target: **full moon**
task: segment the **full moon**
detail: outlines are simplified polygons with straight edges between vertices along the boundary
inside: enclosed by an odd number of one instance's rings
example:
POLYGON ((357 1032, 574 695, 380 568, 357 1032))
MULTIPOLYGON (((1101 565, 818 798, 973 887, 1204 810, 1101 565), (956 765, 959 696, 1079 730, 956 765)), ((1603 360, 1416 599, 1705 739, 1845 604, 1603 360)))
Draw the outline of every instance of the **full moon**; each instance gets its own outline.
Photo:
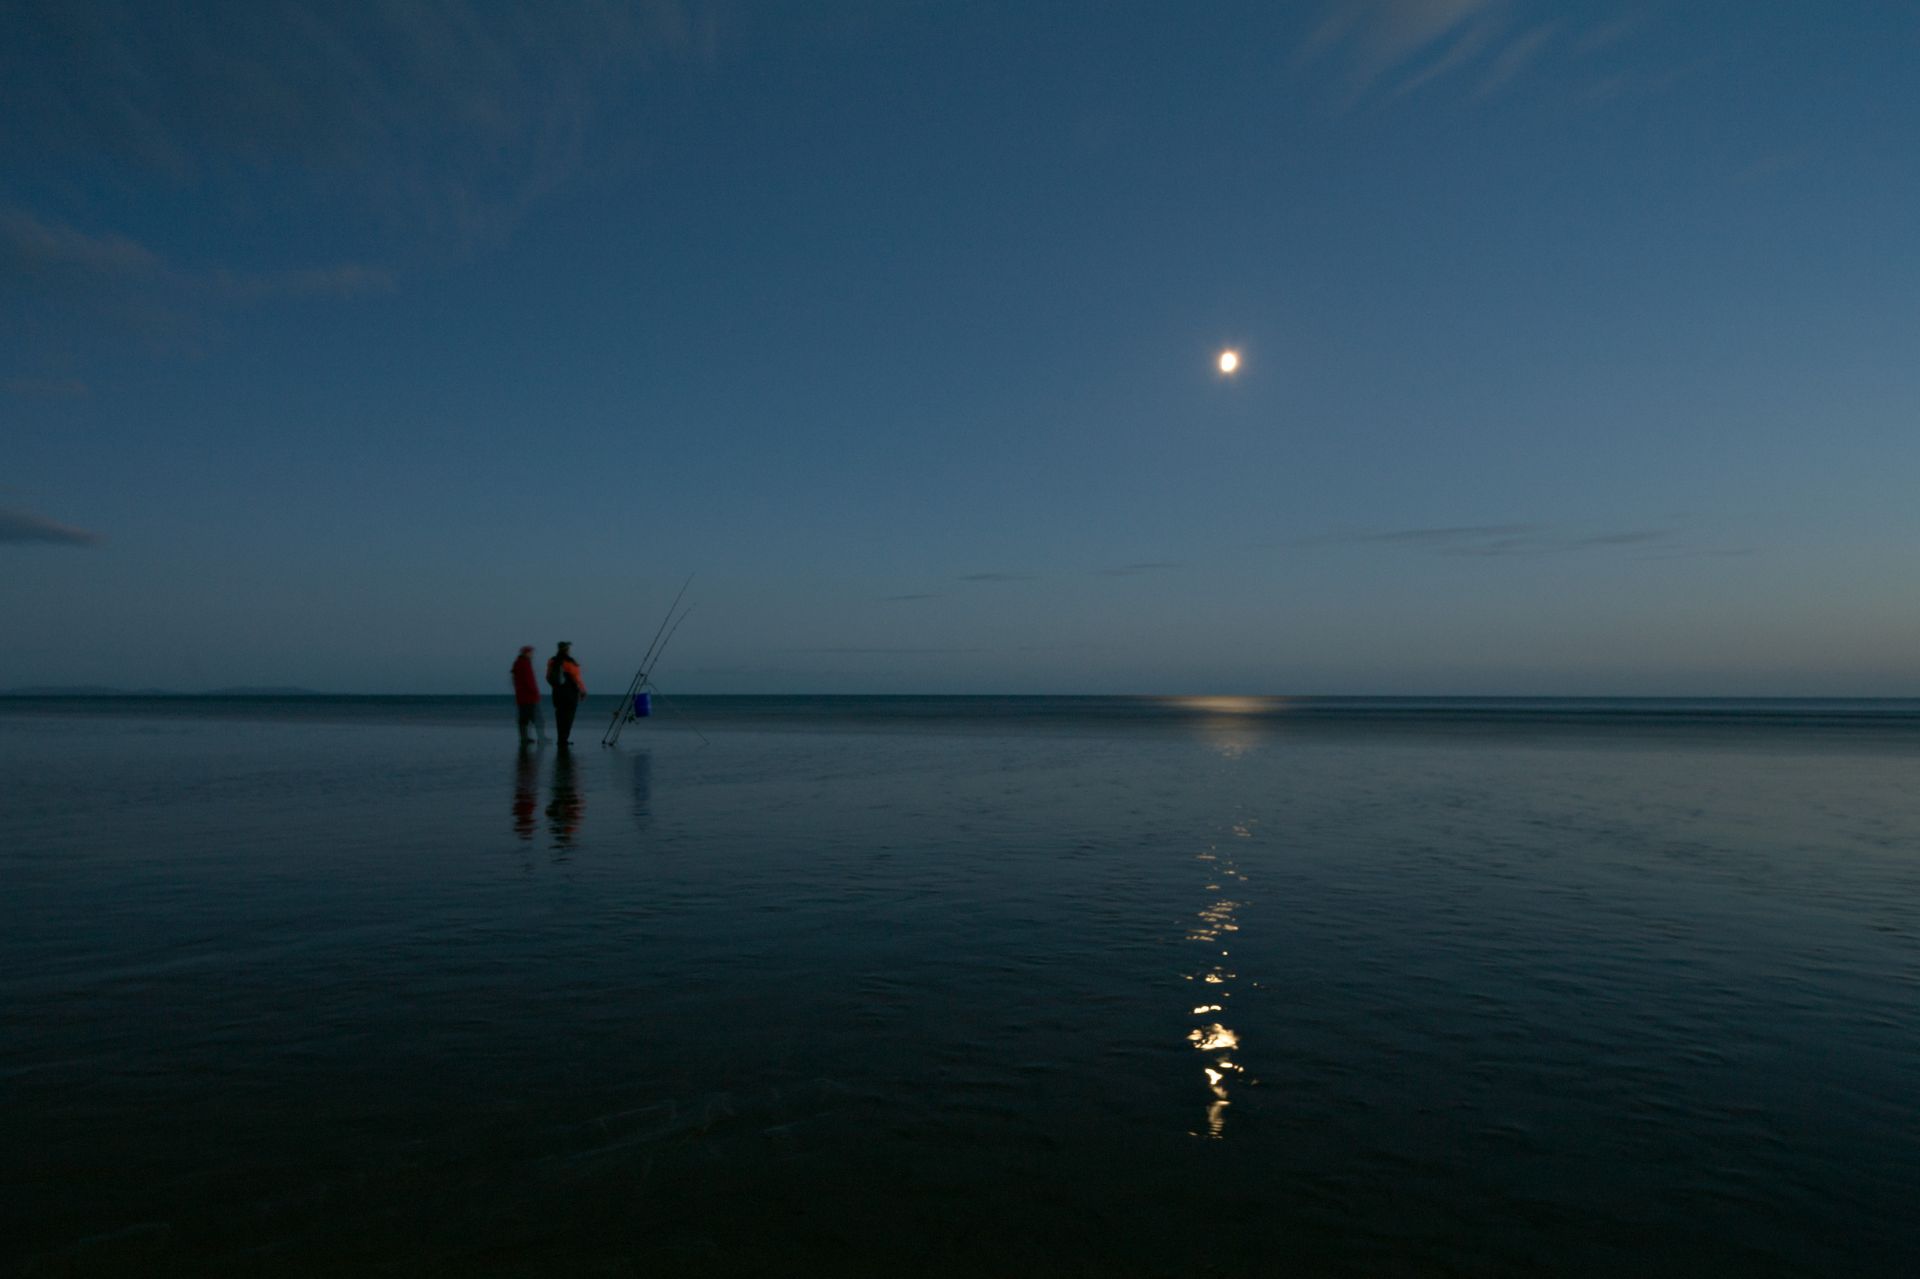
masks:
POLYGON ((1238 369, 1240 362, 1240 357, 1237 351, 1229 349, 1221 352, 1218 357, 1217 362, 1219 370, 1222 374, 1233 374, 1238 369))

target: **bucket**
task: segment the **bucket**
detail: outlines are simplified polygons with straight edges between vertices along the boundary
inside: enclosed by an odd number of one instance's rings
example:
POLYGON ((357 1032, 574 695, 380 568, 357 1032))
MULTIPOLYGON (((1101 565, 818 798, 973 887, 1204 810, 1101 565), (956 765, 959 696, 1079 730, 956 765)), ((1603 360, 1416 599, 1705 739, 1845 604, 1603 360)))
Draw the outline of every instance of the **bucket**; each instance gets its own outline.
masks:
POLYGON ((647 717, 651 715, 651 695, 646 691, 635 694, 633 701, 633 717, 647 717))

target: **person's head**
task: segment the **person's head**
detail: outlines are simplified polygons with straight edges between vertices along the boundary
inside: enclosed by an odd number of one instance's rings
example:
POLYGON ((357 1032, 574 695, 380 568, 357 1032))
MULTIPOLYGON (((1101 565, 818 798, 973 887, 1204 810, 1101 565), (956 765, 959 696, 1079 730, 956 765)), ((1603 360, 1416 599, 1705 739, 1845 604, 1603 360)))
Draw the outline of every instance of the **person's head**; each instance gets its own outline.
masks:
POLYGON ((560 641, 557 645, 557 654, 560 656, 566 656, 570 655, 571 644, 567 641, 560 641))
POLYGON ((531 654, 535 651, 533 646, 529 645, 521 647, 519 651, 522 656, 531 654))

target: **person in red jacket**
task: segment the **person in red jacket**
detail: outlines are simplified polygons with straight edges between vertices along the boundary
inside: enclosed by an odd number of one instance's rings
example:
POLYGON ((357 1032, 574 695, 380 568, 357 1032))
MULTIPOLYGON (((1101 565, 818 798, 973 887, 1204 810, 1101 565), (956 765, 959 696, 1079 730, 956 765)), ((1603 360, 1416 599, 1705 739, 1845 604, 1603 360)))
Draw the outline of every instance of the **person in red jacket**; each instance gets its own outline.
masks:
POLYGON ((521 743, 526 744, 533 740, 529 730, 537 732, 540 740, 545 740, 546 734, 540 711, 541 695, 532 664, 533 646, 523 646, 510 670, 518 716, 518 727, 521 743))
POLYGON ((552 690, 552 698, 555 709, 558 743, 563 748, 569 746, 570 730, 580 701, 586 693, 581 667, 570 654, 570 642, 558 642, 556 653, 549 659, 546 669, 546 680, 552 690))

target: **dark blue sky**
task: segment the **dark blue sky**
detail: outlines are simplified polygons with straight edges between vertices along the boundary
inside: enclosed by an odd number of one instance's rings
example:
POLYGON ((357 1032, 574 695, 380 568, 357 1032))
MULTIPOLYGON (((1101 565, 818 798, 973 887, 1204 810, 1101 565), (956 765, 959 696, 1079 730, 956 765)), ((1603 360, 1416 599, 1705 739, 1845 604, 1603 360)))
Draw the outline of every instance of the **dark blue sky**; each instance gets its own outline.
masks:
POLYGON ((565 4, 552 13, 469 0, 364 5, 15 3, 0 7, 0 424, 0 684, 297 685, 343 691, 493 691, 518 645, 573 639, 597 685, 623 684, 674 589, 691 572, 696 609, 659 676, 670 691, 921 691, 1920 694, 1917 475, 1920 471, 1920 10, 1910 5, 1550 4, 1540 0, 1350 0, 1305 4, 565 4), (1230 381, 1212 363, 1228 345, 1246 360, 1230 381))

